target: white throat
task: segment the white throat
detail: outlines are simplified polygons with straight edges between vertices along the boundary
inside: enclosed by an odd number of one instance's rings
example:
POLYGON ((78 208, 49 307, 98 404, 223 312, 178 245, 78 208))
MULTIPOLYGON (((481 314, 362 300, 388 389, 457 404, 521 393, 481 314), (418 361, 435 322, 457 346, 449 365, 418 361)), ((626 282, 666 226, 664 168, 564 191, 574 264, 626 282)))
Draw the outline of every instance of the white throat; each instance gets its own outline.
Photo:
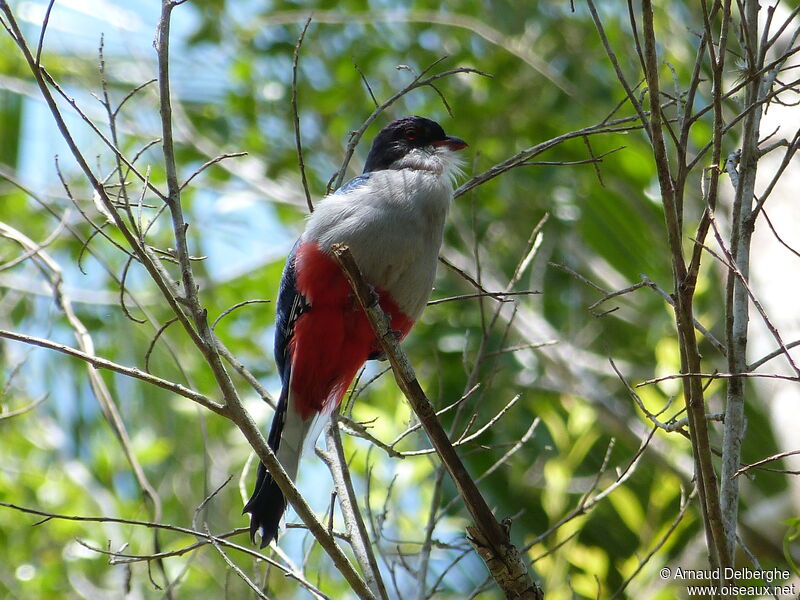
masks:
POLYGON ((425 170, 446 178, 452 186, 456 178, 462 174, 463 159, 453 151, 444 146, 429 146, 422 148, 414 148, 403 157, 391 163, 390 169, 398 170, 402 169, 425 170))

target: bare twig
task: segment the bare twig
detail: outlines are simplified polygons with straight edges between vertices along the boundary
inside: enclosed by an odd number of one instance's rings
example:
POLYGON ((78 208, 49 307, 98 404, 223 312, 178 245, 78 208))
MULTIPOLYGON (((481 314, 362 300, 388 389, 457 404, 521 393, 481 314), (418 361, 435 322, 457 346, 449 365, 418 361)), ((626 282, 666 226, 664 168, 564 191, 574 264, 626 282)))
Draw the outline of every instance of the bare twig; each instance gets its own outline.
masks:
POLYGON ((367 129, 381 113, 402 97, 415 89, 431 85, 438 80, 459 73, 472 73, 488 77, 489 75, 477 69, 469 67, 459 67, 435 74, 422 80, 425 75, 446 57, 436 61, 414 78, 411 83, 377 107, 358 129, 352 133, 349 139, 342 164, 332 181, 334 190, 342 185, 350 161, 357 145, 367 129))
POLYGON ((653 428, 643 441, 629 464, 612 483, 599 492, 595 493, 601 479, 607 468, 611 450, 614 446, 613 437, 607 449, 603 462, 591 486, 582 496, 575 508, 562 517, 558 521, 523 547, 523 551, 527 551, 548 537, 568 522, 587 513, 601 501, 622 485, 633 475, 645 450, 648 446, 657 428, 653 428))
POLYGON ((795 341, 788 343, 769 353, 760 359, 747 366, 747 371, 753 371, 755 370, 767 362, 779 356, 784 355, 786 350, 796 347, 800 345, 800 340, 795 340, 795 341))
POLYGON ((523 290, 525 291, 509 292, 484 292, 454 296, 438 299, 431 300, 426 304, 429 306, 450 302, 485 297, 490 297, 501 302, 506 301, 507 297, 534 295, 542 294, 542 292, 534 290, 523 290))
POLYGON ((219 414, 224 414, 224 407, 206 396, 177 383, 172 382, 147 373, 135 367, 129 367, 117 364, 110 360, 95 356, 50 340, 0 329, 0 338, 4 338, 57 351, 80 359, 90 364, 96 368, 110 370, 151 384, 189 399, 219 414))
POLYGON ((209 533, 207 529, 204 531, 158 522, 103 516, 82 516, 59 514, 0 501, 0 506, 24 513, 42 517, 38 524, 52 519, 92 523, 115 523, 178 533, 191 536, 200 540, 188 545, 173 550, 143 555, 131 554, 99 548, 78 540, 85 547, 95 552, 109 556, 109 564, 128 564, 138 562, 150 562, 172 557, 184 555, 212 543, 212 539, 219 545, 233 549, 243 554, 265 562, 284 572, 286 576, 296 580, 317 597, 325 600, 329 598, 302 576, 297 569, 288 568, 267 556, 250 548, 232 542, 227 538, 247 534, 247 528, 241 528, 218 534, 209 533))
POLYGON ((800 450, 795 450, 793 451, 789 451, 776 454, 746 465, 736 470, 733 476, 737 477, 751 469, 760 467, 765 464, 779 460, 791 456, 800 454, 800 450))
POLYGON ((27 413, 33 410, 43 403, 47 398, 46 394, 28 405, 12 410, 0 411, 0 421, 7 420, 27 413))
POLYGON ((298 158, 298 165, 307 205, 309 212, 313 212, 314 208, 311 198, 305 168, 302 145, 297 98, 297 70, 299 55, 305 35, 312 20, 312 16, 309 16, 306 20, 294 49, 292 65, 292 87, 291 102, 296 149, 298 158))
MULTIPOLYGON (((468 429, 452 444, 455 448, 469 443, 473 441, 488 430, 514 406, 521 396, 518 394, 485 424, 473 433, 467 436, 468 429)), ((422 449, 402 452, 402 457, 417 456, 435 453, 438 451, 434 448, 426 448, 422 449)), ((442 414, 443 411, 439 411, 436 415, 442 414)))
POLYGON ((366 582, 377 598, 387 599, 388 597, 363 519, 359 510, 356 496, 343 448, 338 426, 334 419, 326 429, 327 451, 325 459, 332 473, 339 503, 341 508, 346 527, 346 532, 366 582))
POLYGON ((44 39, 47 29, 52 9, 55 3, 55 0, 49 0, 49 1, 42 23, 41 29, 37 46, 36 57, 35 61, 37 65, 40 65, 41 55, 43 48, 44 39))
POLYGON ((457 188, 454 192, 454 197, 458 198, 474 188, 483 184, 512 169, 524 166, 533 158, 571 139, 584 138, 588 136, 631 131, 643 128, 636 121, 636 117, 626 117, 581 128, 555 137, 525 149, 479 174, 474 176, 457 188))
POLYGON ((254 591, 257 597, 263 600, 269 600, 268 598, 256 583, 253 582, 243 570, 230 559, 214 536, 211 535, 207 525, 204 529, 209 541, 225 562, 234 573, 247 584, 250 589, 254 591))
POLYGON ((774 226, 765 209, 762 209, 761 212, 769 227, 773 234, 773 235, 780 244, 797 257, 800 258, 800 252, 790 245, 779 235, 774 226))
POLYGON ((359 64, 354 63, 354 67, 359 74, 366 88, 375 107, 377 108, 379 105, 371 86, 366 76, 358 65, 359 64))
POLYGON ((639 564, 620 586, 611 597, 611 600, 620 596, 633 579, 639 574, 642 569, 663 546, 673 534, 683 519, 688 508, 696 493, 696 487, 694 487, 687 497, 684 497, 684 490, 681 488, 681 499, 680 508, 673 521, 660 539, 655 543, 644 557, 639 559, 639 564))
POLYGON ((239 308, 247 305, 265 303, 269 303, 272 301, 268 299, 251 299, 237 303, 223 311, 212 323, 210 327, 212 331, 216 328, 216 326, 223 318, 239 308))
POLYGON ((247 152, 234 152, 230 153, 225 153, 217 156, 207 161, 199 167, 179 186, 179 190, 185 189, 193 179, 210 166, 218 163, 226 159, 247 156, 247 152))
MULTIPOLYGON (((713 250, 704 245, 704 249, 715 258, 725 265, 729 272, 740 284, 746 300, 752 301, 769 331, 779 346, 789 365, 799 379, 800 377, 800 369, 785 344, 779 331, 767 314, 762 303, 758 300, 749 283, 747 275, 742 271, 742 267, 738 264, 733 255, 726 247, 712 216, 712 223, 717 241, 725 254, 724 258, 713 250)), ((742 372, 748 369, 745 356, 741 361, 737 361, 736 366, 741 366, 742 372)))
MULTIPOLYGON (((479 389, 481 383, 477 383, 458 399, 450 404, 436 411, 437 418, 456 407, 460 405, 479 389)), ((395 438, 390 445, 393 448, 403 439, 412 433, 422 428, 422 424, 419 422, 411 426, 395 438)))
MULTIPOLYGON (((626 294, 639 289, 645 286, 650 288, 663 298, 669 305, 675 308, 675 299, 656 283, 651 280, 645 275, 641 273, 641 281, 637 283, 620 290, 613 291, 609 291, 570 268, 560 264, 551 262, 550 265, 566 272, 588 286, 603 294, 602 298, 589 306, 587 310, 592 310, 604 302, 611 298, 626 294)), ((726 348, 704 325, 695 318, 693 320, 695 329, 704 335, 707 340, 718 350, 725 356, 726 348)))
POLYGON ((756 379, 762 378, 765 379, 777 379, 789 381, 800 381, 800 377, 777 374, 753 373, 749 372, 735 373, 729 373, 717 372, 711 373, 697 372, 695 373, 686 373, 667 375, 649 379, 638 384, 634 387, 641 387, 673 379, 699 378, 703 379, 707 378, 712 380, 717 379, 751 378, 756 379))

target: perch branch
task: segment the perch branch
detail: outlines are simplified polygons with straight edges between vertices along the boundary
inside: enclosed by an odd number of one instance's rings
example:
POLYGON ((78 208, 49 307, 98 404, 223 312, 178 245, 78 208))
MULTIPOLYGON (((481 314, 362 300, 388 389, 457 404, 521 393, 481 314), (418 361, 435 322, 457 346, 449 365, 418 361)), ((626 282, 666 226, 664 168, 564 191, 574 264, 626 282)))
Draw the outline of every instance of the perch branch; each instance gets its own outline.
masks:
POLYGON ((522 599, 539 600, 543 598, 542 591, 531 578, 522 554, 510 541, 508 521, 502 524, 497 521, 436 417, 434 409, 421 387, 407 357, 389 327, 387 318, 381 309, 371 288, 364 280, 349 248, 338 243, 333 249, 333 255, 349 282, 376 335, 382 350, 388 358, 392 366, 396 381, 411 405, 457 488, 476 525, 467 527, 468 538, 486 565, 495 581, 509 599, 522 599))

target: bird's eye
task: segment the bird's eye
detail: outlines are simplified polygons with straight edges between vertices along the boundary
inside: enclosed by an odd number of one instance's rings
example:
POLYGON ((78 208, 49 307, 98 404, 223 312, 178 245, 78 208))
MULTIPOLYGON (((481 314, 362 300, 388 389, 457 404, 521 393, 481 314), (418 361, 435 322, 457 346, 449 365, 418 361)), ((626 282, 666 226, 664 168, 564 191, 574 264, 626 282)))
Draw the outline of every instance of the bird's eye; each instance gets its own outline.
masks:
POLYGON ((406 133, 406 139, 409 141, 415 141, 417 138, 416 132, 411 131, 406 133))

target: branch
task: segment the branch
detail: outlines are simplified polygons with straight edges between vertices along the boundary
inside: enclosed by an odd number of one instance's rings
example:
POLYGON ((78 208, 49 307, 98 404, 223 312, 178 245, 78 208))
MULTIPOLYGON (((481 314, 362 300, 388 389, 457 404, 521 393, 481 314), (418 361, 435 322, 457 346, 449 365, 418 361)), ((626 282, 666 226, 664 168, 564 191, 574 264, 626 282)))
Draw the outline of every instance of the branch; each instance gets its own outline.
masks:
MULTIPOLYGON (((7 331, 0 331, 0 336, 48 348, 80 358, 96 368, 104 368, 143 380, 187 397, 232 420, 255 450, 296 512, 330 557, 339 571, 358 597, 371 600, 375 598, 345 555, 288 478, 250 416, 242 406, 235 388, 222 362, 223 348, 210 331, 205 310, 199 301, 186 241, 187 224, 183 218, 173 142, 169 85, 169 63, 168 46, 170 13, 181 1, 164 0, 157 32, 158 74, 164 157, 167 176, 168 194, 164 194, 152 186, 121 154, 91 122, 87 121, 95 132, 145 184, 164 200, 170 211, 176 240, 176 255, 181 272, 183 295, 179 291, 172 278, 149 247, 141 242, 122 217, 116 205, 78 147, 57 105, 50 86, 63 93, 56 83, 36 62, 7 3, 0 0, 0 9, 7 19, 2 22, 20 49, 63 138, 97 196, 139 261, 143 264, 194 343, 208 363, 224 398, 224 404, 220 404, 184 387, 129 367, 125 367, 83 351, 42 339, 7 331)), ((73 100, 65 96, 70 105, 83 115, 73 100)))
POLYGON ((303 27, 294 49, 292 67, 292 85, 291 104, 299 171, 309 213, 313 212, 314 208, 311 198, 305 168, 301 138, 299 117, 297 99, 297 72, 299 53, 305 36, 312 19, 309 15, 303 27))
POLYGON ((737 477, 751 469, 759 467, 770 462, 773 462, 781 459, 800 454, 800 450, 790 451, 784 452, 770 456, 755 462, 744 466, 735 471, 733 477, 737 477))
MULTIPOLYGON (((726 286, 726 338, 728 371, 732 373, 747 371, 747 348, 749 315, 748 286, 752 232, 751 220, 759 154, 758 145, 762 108, 758 102, 762 96, 760 92, 764 75, 751 78, 746 87, 744 104, 751 107, 744 117, 739 163, 740 167, 734 190, 734 198, 731 217, 730 252, 726 251, 711 213, 710 218, 715 234, 729 262, 726 286)), ((741 447, 745 431, 745 398, 744 379, 732 377, 727 387, 722 451, 720 501, 728 556, 733 556, 736 546, 739 495, 738 482, 734 476, 741 462, 741 447)), ((759 68, 756 57, 761 54, 758 47, 758 3, 751 0, 745 0, 739 3, 742 41, 746 50, 746 73, 755 73, 759 68)), ((778 344, 785 349, 779 335, 778 344)), ((792 360, 787 350, 786 354, 790 364, 792 360)))
POLYGON ((396 381, 411 405, 457 488, 476 525, 467 527, 468 537, 506 597, 536 600, 543 598, 543 593, 531 578, 522 555, 510 541, 508 521, 501 525, 496 519, 453 447, 449 439, 436 418, 434 409, 422 389, 408 360, 388 326, 388 319, 381 309, 373 292, 364 280, 356 263, 348 248, 343 245, 334 245, 333 255, 350 284, 375 333, 382 350, 388 358, 392 366, 396 381))
MULTIPOLYGON (((692 272, 688 271, 683 253, 683 231, 682 190, 676 188, 670 169, 669 159, 663 133, 663 117, 660 102, 658 61, 652 0, 642 0, 645 75, 648 87, 650 114, 647 123, 660 190, 670 251, 675 289, 675 319, 681 351, 681 371, 685 373, 699 372, 701 361, 694 326, 693 306, 695 286, 692 272)), ((725 541, 725 530, 721 513, 716 473, 711 458, 711 449, 705 414, 704 391, 699 377, 689 377, 683 384, 683 392, 689 421, 698 492, 701 502, 707 541, 712 566, 725 568, 731 565, 731 556, 725 541)))
POLYGON ((324 455, 324 459, 332 474, 338 499, 346 527, 346 531, 357 560, 364 574, 365 581, 377 598, 388 599, 387 593, 370 541, 364 522, 359 511, 355 492, 343 448, 338 424, 334 418, 326 429, 326 438, 328 451, 324 455))
POLYGON ((27 335, 5 330, 0 330, 0 338, 4 338, 57 351, 83 360, 96 368, 110 370, 151 384, 189 399, 220 415, 225 415, 225 407, 202 394, 180 384, 157 377, 135 367, 128 367, 114 362, 47 339, 27 335))
POLYGON ((625 589, 635 577, 639 574, 642 569, 663 546, 672 535, 682 520, 696 493, 697 489, 695 486, 687 497, 684 497, 684 491, 681 487, 681 498, 680 507, 678 513, 669 527, 662 537, 652 547, 644 558, 639 559, 639 564, 620 586, 611 597, 611 600, 620 596, 625 589))
POLYGON ((114 565, 156 561, 175 556, 181 556, 212 543, 230 548, 264 562, 283 571, 286 576, 296 580, 318 598, 328 599, 321 591, 302 577, 298 571, 287 567, 267 556, 251 548, 231 542, 227 538, 248 533, 248 528, 241 528, 219 534, 210 533, 207 529, 203 531, 164 523, 103 516, 77 516, 49 512, 0 501, 0 506, 42 518, 37 524, 53 519, 77 522, 100 523, 115 523, 173 532, 187 535, 198 539, 192 544, 172 550, 143 555, 131 554, 99 548, 78 540, 85 547, 95 552, 109 556, 109 564, 114 565))
MULTIPOLYGON (((117 406, 105 381, 92 365, 87 365, 90 386, 104 416, 118 440, 145 499, 149 504, 155 520, 160 520, 162 507, 160 497, 145 473, 132 447, 127 429, 117 406)), ((83 323, 75 313, 70 298, 63 292, 63 275, 60 266, 52 257, 25 235, 4 223, 0 223, 0 235, 14 240, 27 250, 35 251, 31 258, 48 280, 55 303, 64 313, 82 351, 89 355, 94 354, 94 341, 83 323)), ((170 583, 162 562, 157 560, 157 565, 167 583, 167 597, 171 600, 170 583)), ((160 545, 157 536, 154 540, 156 552, 160 545)))
MULTIPOLYGON (((137 258, 145 267, 193 341, 197 341, 197 334, 178 302, 170 277, 146 245, 141 244, 119 215, 101 182, 97 178, 79 149, 58 107, 45 79, 55 86, 55 82, 36 63, 16 21, 8 5, 3 1, 0 6, 8 20, 8 27, 21 51, 61 134, 69 149, 93 189, 99 196, 103 205, 112 217, 116 226, 125 238, 137 258)), ((94 131, 108 144, 107 138, 92 124, 94 131)), ((158 196, 163 197, 160 191, 150 185, 158 196)), ((133 170, 133 165, 126 161, 127 166, 133 170)), ((72 100, 71 105, 77 107, 72 100)), ((114 148, 115 154, 120 152, 114 148)))
MULTIPOLYGON (((628 82, 623 73, 620 66, 615 53, 612 49, 604 28, 592 0, 587 0, 588 7, 606 53, 613 67, 618 80, 625 90, 628 100, 634 108, 637 114, 639 119, 643 125, 647 123, 645 112, 640 102, 633 93, 633 89, 628 82)), ((652 134, 649 128, 645 127, 646 132, 652 141, 652 134)), ((659 97, 656 92, 655 97, 659 97)), ((638 41, 637 39, 637 50, 638 48, 638 41)))
POLYGON ((10 419, 27 413, 33 410, 41 404, 47 399, 47 395, 41 397, 32 403, 20 408, 3 412, 4 411, 0 411, 0 421, 10 419))
POLYGON ((568 140, 578 138, 584 138, 591 135, 626 132, 637 129, 642 129, 641 125, 636 123, 637 117, 626 117, 589 126, 566 133, 560 135, 525 149, 492 167, 484 172, 474 176, 454 191, 454 198, 458 198, 477 186, 481 185, 509 170, 525 165, 534 157, 568 140))

